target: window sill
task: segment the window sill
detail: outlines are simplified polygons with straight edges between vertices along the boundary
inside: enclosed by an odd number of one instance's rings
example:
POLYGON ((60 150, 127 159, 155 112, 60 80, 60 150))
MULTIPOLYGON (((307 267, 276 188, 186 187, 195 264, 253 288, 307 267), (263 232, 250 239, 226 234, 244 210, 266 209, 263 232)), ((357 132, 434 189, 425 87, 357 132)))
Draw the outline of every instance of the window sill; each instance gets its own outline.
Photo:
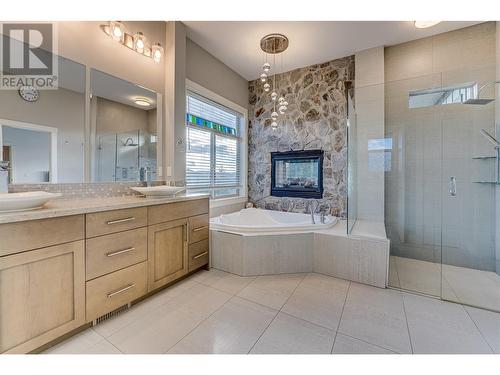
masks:
POLYGON ((226 206, 236 204, 245 203, 248 201, 248 197, 244 196, 246 197, 233 197, 229 198, 213 199, 210 200, 210 207, 213 208, 226 206))

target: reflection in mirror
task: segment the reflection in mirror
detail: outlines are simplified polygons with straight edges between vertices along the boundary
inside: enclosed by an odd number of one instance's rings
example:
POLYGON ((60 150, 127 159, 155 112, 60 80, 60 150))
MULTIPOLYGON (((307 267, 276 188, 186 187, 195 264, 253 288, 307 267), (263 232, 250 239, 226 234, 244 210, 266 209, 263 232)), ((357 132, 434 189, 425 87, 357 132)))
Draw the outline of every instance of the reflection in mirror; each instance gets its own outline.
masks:
POLYGON ((84 148, 85 66, 64 58, 58 56, 58 90, 42 90, 26 92, 14 90, 0 90, 0 144, 2 148, 1 158, 10 163, 9 178, 10 183, 40 183, 47 182, 56 183, 78 183, 84 181, 84 148))
POLYGON ((477 83, 473 82, 463 84, 445 87, 411 91, 409 93, 409 108, 417 108, 428 107, 437 105, 441 105, 462 103, 477 96, 477 83))
POLYGON ((154 92, 102 72, 95 70, 91 70, 91 115, 92 181, 100 182, 119 181, 153 181, 157 179, 157 94, 154 92))

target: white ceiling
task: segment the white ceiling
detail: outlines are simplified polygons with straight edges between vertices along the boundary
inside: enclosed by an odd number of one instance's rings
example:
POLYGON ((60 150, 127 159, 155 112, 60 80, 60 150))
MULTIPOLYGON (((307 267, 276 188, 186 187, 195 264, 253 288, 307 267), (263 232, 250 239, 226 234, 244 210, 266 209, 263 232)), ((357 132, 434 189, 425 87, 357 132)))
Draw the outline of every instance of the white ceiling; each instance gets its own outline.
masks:
POLYGON ((271 33, 281 33, 286 35, 290 42, 289 47, 285 54, 285 71, 351 55, 359 51, 379 46, 388 46, 445 32, 469 26, 481 22, 461 21, 443 22, 433 27, 425 29, 416 29, 411 21, 365 21, 297 22, 253 22, 183 21, 187 28, 188 37, 227 65, 246 79, 251 80, 258 78, 261 72, 261 66, 263 62, 263 54, 260 48, 259 41, 265 35, 271 33))

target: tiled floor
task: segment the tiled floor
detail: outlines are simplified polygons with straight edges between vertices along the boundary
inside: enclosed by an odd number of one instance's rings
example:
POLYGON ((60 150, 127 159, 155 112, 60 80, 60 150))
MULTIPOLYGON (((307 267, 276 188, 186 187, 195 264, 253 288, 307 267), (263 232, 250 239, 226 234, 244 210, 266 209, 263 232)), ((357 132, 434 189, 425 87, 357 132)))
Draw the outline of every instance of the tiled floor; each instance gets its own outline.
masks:
POLYGON ((468 268, 446 265, 402 257, 390 256, 390 264, 389 285, 394 287, 435 296, 441 296, 447 300, 490 309, 500 311, 500 276, 493 272, 490 272, 468 268))
POLYGON ((53 354, 138 353, 173 353, 177 354, 210 353, 286 353, 345 354, 354 353, 377 354, 406 353, 500 353, 500 314, 388 289, 381 289, 317 274, 303 274, 251 277, 242 277, 215 270, 200 272, 134 306, 130 310, 85 331, 46 351, 53 354))

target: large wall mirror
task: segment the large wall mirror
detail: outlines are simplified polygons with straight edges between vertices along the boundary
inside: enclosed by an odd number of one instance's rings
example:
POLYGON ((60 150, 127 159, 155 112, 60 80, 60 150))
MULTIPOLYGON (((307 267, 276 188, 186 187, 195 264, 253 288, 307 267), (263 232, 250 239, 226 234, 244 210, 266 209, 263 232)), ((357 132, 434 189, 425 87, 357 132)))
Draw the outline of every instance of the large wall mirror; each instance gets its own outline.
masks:
POLYGON ((33 183, 75 183, 84 182, 85 100, 86 71, 85 66, 65 58, 58 57, 59 70, 58 77, 58 90, 0 90, 0 144, 2 148, 1 159, 9 161, 9 181, 16 184, 33 183))
POLYGON ((94 69, 87 70, 86 66, 65 58, 56 56, 58 63, 58 88, 53 90, 36 90, 29 88, 22 90, 0 90, 0 160, 9 161, 9 182, 14 184, 106 182, 143 181, 161 179, 161 143, 161 95, 140 86, 94 69), (86 87, 91 87, 87 95, 86 87))
POLYGON ((161 97, 155 92, 97 70, 91 69, 90 131, 91 147, 91 180, 95 182, 156 180, 157 176, 160 148, 158 147, 161 109, 161 97))

